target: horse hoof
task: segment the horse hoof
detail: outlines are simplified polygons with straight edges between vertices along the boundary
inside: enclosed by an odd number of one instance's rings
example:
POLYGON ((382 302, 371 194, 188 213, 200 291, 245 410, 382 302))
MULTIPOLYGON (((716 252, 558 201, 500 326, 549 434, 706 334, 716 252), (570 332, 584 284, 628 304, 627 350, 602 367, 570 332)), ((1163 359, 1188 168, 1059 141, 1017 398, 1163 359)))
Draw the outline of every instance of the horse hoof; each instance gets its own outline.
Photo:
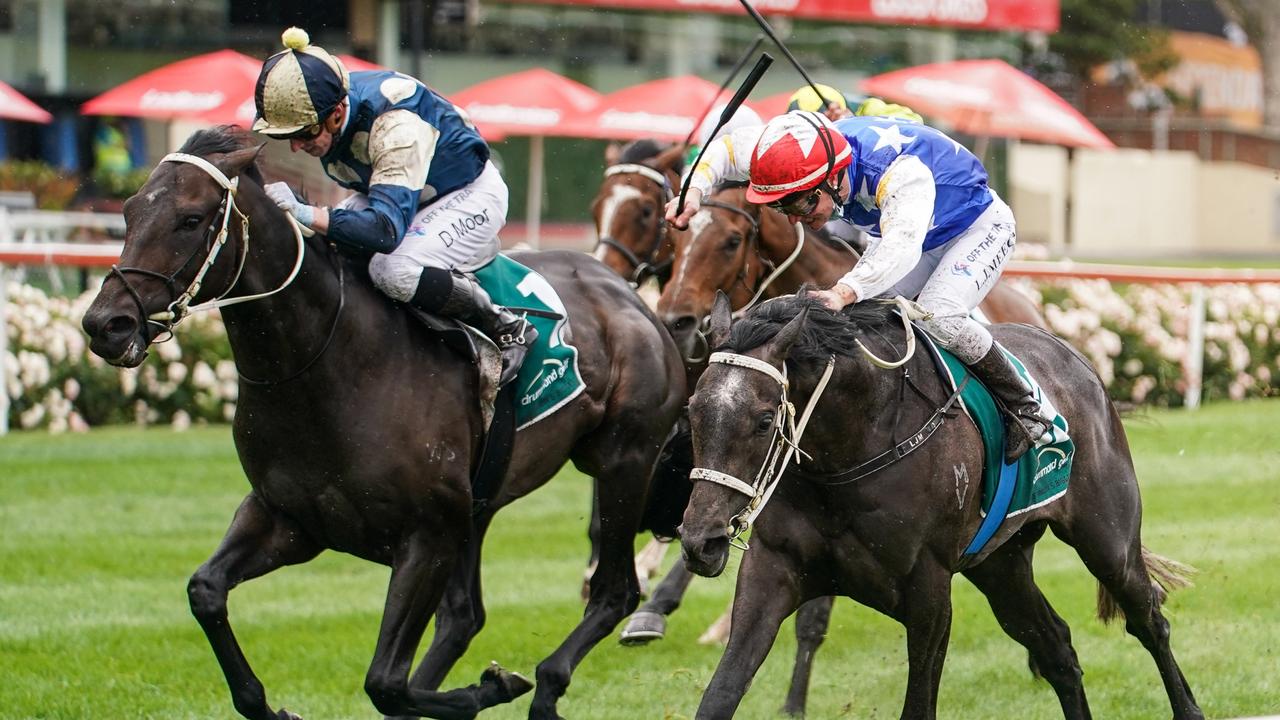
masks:
POLYGON ((303 720, 300 716, 293 713, 283 708, 281 708, 277 713, 277 720, 303 720))
POLYGON ((519 673, 506 670, 495 662, 491 662, 490 666, 483 671, 480 680, 481 685, 495 685, 499 691, 500 703, 508 702, 528 692, 534 688, 534 683, 519 673))
POLYGON ((633 614, 620 635, 619 641, 622 645, 629 646, 644 645, 654 640, 659 640, 665 637, 666 618, 659 613, 648 611, 640 611, 633 614))

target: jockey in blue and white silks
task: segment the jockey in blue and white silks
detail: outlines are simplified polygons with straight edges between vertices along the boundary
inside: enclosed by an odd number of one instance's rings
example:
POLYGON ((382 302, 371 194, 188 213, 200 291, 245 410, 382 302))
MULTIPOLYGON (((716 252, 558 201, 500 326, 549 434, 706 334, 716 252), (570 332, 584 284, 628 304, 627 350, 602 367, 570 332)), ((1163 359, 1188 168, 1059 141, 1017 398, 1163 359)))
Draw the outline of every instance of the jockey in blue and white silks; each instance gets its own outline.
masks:
POLYGON ((737 130, 710 144, 699 165, 691 169, 690 188, 683 212, 676 216, 677 199, 668 204, 667 219, 682 228, 700 209, 701 198, 723 181, 748 181, 747 201, 767 205, 815 229, 837 216, 872 235, 865 254, 832 288, 813 293, 832 309, 879 296, 915 298, 932 316, 920 323, 931 336, 967 364, 1003 404, 1010 418, 1006 460, 1017 458, 1050 427, 1027 385, 987 329, 969 316, 999 278, 1017 240, 1012 211, 987 184, 988 176, 979 159, 959 143, 934 128, 901 117, 853 116, 833 123, 820 113, 793 110, 762 125, 737 130))
POLYGON ((502 385, 513 378, 537 332, 527 321, 493 302, 469 272, 490 263, 500 250, 498 232, 507 220, 508 188, 489 158, 489 147, 458 109, 414 78, 388 70, 349 74, 339 61, 321 47, 311 45, 305 31, 291 27, 282 38, 287 49, 265 60, 254 94, 258 117, 252 129, 268 137, 290 141, 291 149, 318 157, 330 178, 357 193, 332 210, 300 203, 284 182, 266 186, 269 197, 303 224, 348 247, 374 252, 368 269, 373 283, 390 297, 433 313, 454 317, 484 331, 503 353, 502 385))

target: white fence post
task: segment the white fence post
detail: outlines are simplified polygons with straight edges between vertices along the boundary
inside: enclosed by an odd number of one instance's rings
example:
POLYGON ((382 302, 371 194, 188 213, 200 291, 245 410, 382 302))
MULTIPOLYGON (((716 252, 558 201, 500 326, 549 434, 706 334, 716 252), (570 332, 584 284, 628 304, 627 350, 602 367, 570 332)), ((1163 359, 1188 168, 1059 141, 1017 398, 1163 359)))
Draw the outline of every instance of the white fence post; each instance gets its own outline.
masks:
POLYGON ((1200 406, 1202 394, 1206 302, 1205 285, 1195 283, 1191 288, 1191 297, 1189 311, 1187 354, 1185 368, 1187 385, 1184 397, 1184 406, 1189 410, 1195 410, 1200 406))

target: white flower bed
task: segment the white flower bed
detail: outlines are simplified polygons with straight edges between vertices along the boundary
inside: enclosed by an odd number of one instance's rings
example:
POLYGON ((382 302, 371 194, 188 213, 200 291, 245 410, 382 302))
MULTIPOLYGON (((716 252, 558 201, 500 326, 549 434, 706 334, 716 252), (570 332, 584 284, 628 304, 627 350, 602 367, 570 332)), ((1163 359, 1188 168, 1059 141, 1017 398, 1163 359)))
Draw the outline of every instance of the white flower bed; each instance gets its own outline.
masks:
MULTIPOLYGON (((75 299, 53 298, 28 285, 8 284, 8 340, 3 387, 10 397, 9 421, 13 428, 65 431, 114 422, 161 423, 184 429, 192 424, 229 421, 233 417, 239 381, 218 313, 198 313, 183 322, 173 340, 153 346, 147 361, 137 370, 116 369, 90 353, 79 321, 93 298, 92 292, 75 299)), ((1115 286, 1104 280, 1073 280, 1032 284, 1022 279, 1012 282, 1040 304, 1050 328, 1081 350, 1093 363, 1115 399, 1129 402, 1179 406, 1187 385, 1185 367, 1190 301, 1186 287, 1168 284, 1115 286)), ((1206 401, 1277 394, 1273 379, 1280 375, 1280 285, 1231 284, 1207 287, 1203 396, 1206 401)))

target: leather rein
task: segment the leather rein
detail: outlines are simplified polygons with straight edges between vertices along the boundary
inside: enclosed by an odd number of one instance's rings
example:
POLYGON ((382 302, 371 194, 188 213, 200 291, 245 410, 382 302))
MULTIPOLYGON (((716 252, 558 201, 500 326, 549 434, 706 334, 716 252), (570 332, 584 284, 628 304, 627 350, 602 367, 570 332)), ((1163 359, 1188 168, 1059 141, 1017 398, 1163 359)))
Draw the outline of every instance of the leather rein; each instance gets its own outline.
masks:
MULTIPOLYGON (((314 234, 288 215, 297 243, 296 259, 291 271, 281 284, 269 291, 248 295, 228 297, 240 280, 248 258, 250 239, 249 218, 235 204, 240 177, 228 179, 224 173, 206 159, 193 155, 175 152, 165 156, 161 161, 191 164, 201 169, 223 188, 224 194, 217 213, 206 234, 206 241, 203 245, 204 258, 195 276, 183 291, 177 291, 177 277, 197 259, 202 248, 198 246, 173 273, 167 275, 143 268, 112 265, 108 277, 117 277, 135 304, 145 324, 160 327, 150 343, 164 342, 171 339, 174 327, 192 313, 219 308, 266 298, 285 290, 298 276, 304 260, 306 247, 303 234, 314 234), (231 235, 230 220, 233 215, 239 218, 240 226, 237 266, 226 288, 212 300, 195 305, 191 304, 200 292, 205 279, 231 235), (161 280, 172 298, 163 311, 148 313, 140 293, 129 281, 128 273, 161 280)), ((275 385, 295 379, 314 366, 332 343, 345 302, 345 275, 341 262, 335 262, 339 283, 339 302, 330 328, 324 343, 315 356, 298 370, 281 379, 256 380, 237 371, 241 380, 252 385, 275 385)))
POLYGON ((635 252, 611 236, 606 234, 599 236, 598 245, 604 245, 616 251, 634 268, 630 280, 633 285, 638 286, 651 276, 660 278, 664 273, 668 273, 674 261, 674 255, 662 262, 657 262, 657 255, 661 248, 668 225, 661 213, 664 202, 674 197, 667 177, 656 169, 639 163, 620 163, 608 167, 603 174, 605 178, 617 175, 637 175, 657 184, 664 199, 659 202, 659 213, 652 237, 643 258, 635 252))

